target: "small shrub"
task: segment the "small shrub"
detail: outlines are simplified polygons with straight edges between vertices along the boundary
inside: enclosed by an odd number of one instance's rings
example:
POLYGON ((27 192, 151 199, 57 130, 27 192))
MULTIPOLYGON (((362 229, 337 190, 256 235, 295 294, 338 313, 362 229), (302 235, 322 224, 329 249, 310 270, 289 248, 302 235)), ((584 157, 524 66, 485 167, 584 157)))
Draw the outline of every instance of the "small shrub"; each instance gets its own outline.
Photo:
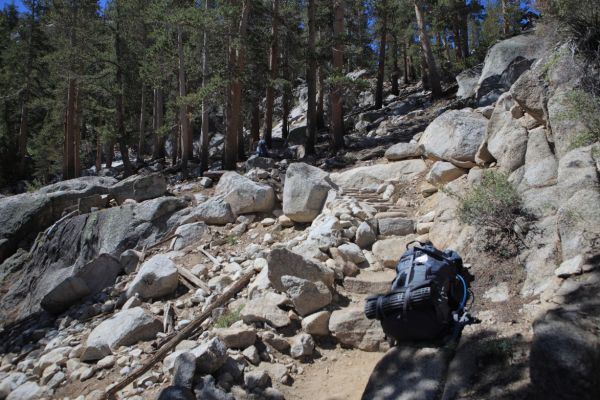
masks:
POLYGON ((460 201, 458 215, 461 222, 475 227, 482 235, 485 250, 492 251, 503 258, 507 258, 515 255, 524 243, 521 234, 516 233, 525 231, 520 226, 522 220, 531 218, 529 214, 525 212, 520 195, 508 179, 508 175, 492 170, 484 171, 481 183, 462 196, 456 195, 460 201))
POLYGON ((560 118, 567 118, 576 119, 582 121, 589 130, 581 133, 574 138, 570 145, 570 149, 587 146, 600 141, 600 99, 592 94, 582 90, 573 90, 567 96, 567 106, 560 118))
POLYGON ((242 304, 237 310, 233 311, 227 311, 216 320, 215 325, 218 328, 228 328, 234 323, 241 319, 241 312, 244 307, 242 304))
POLYGON ((228 244, 233 246, 233 245, 237 244, 239 239, 238 236, 232 234, 225 236, 225 239, 228 244))
POLYGON ((34 179, 34 180, 30 182, 26 182, 26 188, 27 192, 33 192, 39 190, 43 185, 41 181, 37 179, 34 179))

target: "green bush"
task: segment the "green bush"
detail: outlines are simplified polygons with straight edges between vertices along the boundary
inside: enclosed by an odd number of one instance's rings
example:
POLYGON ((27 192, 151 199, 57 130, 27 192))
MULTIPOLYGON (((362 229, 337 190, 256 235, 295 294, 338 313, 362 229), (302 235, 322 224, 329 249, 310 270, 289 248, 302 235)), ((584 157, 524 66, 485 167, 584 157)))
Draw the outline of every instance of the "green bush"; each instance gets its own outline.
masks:
POLYGON ((215 325, 218 328, 228 328, 234 323, 241 319, 241 312, 244 307, 242 304, 237 310, 233 311, 228 311, 223 314, 216 320, 215 325))
POLYGON ((600 98, 592 94, 582 90, 573 90, 567 95, 568 105, 561 117, 574 119, 582 121, 588 129, 576 136, 570 145, 571 149, 590 145, 596 142, 600 141, 600 98))
POLYGON ((523 208, 522 199, 514 186, 510 183, 506 174, 492 170, 488 170, 483 173, 481 182, 463 196, 457 196, 459 200, 458 216, 461 222, 473 226, 482 234, 480 238, 484 240, 485 250, 492 250, 500 256, 507 257, 514 255, 520 248, 523 243, 519 228, 519 222, 523 217, 530 218, 523 208))

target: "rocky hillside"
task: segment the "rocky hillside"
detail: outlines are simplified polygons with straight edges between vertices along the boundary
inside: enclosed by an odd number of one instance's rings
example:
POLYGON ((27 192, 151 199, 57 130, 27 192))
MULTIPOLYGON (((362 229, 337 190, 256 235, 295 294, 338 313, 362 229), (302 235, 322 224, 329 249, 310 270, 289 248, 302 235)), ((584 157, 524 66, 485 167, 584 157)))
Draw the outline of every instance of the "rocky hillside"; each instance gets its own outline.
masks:
MULTIPOLYGON (((337 159, 299 161, 290 156, 303 155, 304 129, 295 129, 284 159, 252 158, 236 172, 217 173, 180 184, 157 172, 122 179, 87 177, 48 186, 36 192, 0 198, 1 354, 0 399, 101 399, 116 383, 148 364, 148 370, 116 394, 121 399, 360 399, 594 399, 600 396, 597 372, 600 367, 598 276, 600 225, 599 144, 579 146, 589 127, 578 109, 582 69, 568 48, 530 33, 500 42, 490 49, 484 65, 458 76, 460 98, 431 103, 419 87, 407 87, 399 97, 389 97, 383 110, 349 112, 346 155, 337 159), (457 347, 400 346, 390 349, 378 322, 363 317, 364 297, 388 290, 397 260, 411 240, 430 240, 438 247, 459 250, 475 278, 473 311, 483 323, 467 327, 457 347), (514 226, 491 228, 463 222, 465 198, 494 177, 504 178, 516 194, 514 226), (154 364, 151 360, 176 341, 176 346, 154 364), (502 231, 512 233, 508 245, 499 239, 502 231), (239 293, 222 298, 238 285, 239 293)), ((478 204, 492 213, 496 202, 478 204)))

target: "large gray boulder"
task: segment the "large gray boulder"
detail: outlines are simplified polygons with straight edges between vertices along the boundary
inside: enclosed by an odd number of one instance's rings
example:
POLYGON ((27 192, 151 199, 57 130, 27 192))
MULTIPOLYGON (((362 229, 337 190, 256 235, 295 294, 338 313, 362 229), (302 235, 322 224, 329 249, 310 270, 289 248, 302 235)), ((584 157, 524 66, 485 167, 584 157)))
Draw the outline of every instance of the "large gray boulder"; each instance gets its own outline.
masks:
POLYGON ((387 180, 394 180, 405 181, 413 178, 426 171, 427 167, 424 161, 420 159, 413 159, 384 164, 378 164, 350 169, 346 171, 338 173, 332 173, 330 176, 332 181, 338 186, 345 188, 354 188, 363 189, 370 188, 375 189, 387 180))
POLYGON ((535 119, 538 123, 543 124, 545 123, 545 112, 544 112, 547 93, 547 89, 545 87, 545 82, 542 81, 543 77, 540 76, 540 71, 534 66, 533 68, 522 75, 519 78, 513 85, 510 90, 510 92, 513 98, 521 108, 535 119))
POLYGON ((466 173, 465 170, 456 166, 451 163, 442 161, 436 161, 432 167, 426 178, 427 182, 431 183, 431 184, 436 186, 440 185, 444 185, 458 178, 466 173))
POLYGON ((551 128, 552 137, 555 147, 556 154, 559 159, 577 145, 577 140, 589 135, 590 129, 586 120, 580 112, 576 111, 579 107, 584 107, 583 101, 590 101, 585 99, 586 95, 583 92, 560 88, 548 99, 548 117, 551 128))
POLYGON ((378 226, 379 234, 383 236, 403 236, 411 234, 415 232, 415 224, 413 220, 404 218, 382 218, 378 220, 378 226))
POLYGON ((385 157, 390 161, 398 161, 413 158, 420 157, 422 154, 422 148, 416 143, 411 142, 407 143, 398 143, 388 148, 385 153, 385 157))
POLYGON ((282 310, 279 306, 286 305, 288 302, 287 296, 281 294, 270 292, 265 293, 256 297, 249 301, 240 312, 243 321, 248 324, 256 322, 265 322, 276 328, 280 328, 289 325, 291 321, 286 311, 282 310))
POLYGON ((458 74, 456 78, 459 87, 457 93, 457 97, 462 99, 471 98, 476 94, 478 81, 481 75, 483 64, 481 64, 469 69, 464 71, 458 74))
POLYGON ((197 222, 195 223, 191 223, 179 226, 175 232, 176 238, 173 239, 171 246, 172 250, 180 250, 195 243, 199 243, 201 240, 206 239, 211 237, 210 230, 206 224, 202 222, 197 222))
POLYGON ((305 316, 314 312, 330 304, 332 300, 332 294, 324 283, 320 281, 312 282, 308 280, 293 276, 285 275, 280 279, 285 288, 287 293, 291 298, 295 308, 301 316, 305 316))
POLYGON ((11 255, 18 247, 28 250, 38 233, 49 227, 53 223, 62 217, 63 212, 68 209, 77 207, 80 200, 92 197, 96 198, 109 193, 109 187, 117 182, 114 178, 92 177, 84 177, 56 183, 42 188, 37 192, 5 197, 0 198, 0 263, 11 255))
POLYGON ((138 202, 159 197, 165 194, 167 189, 167 183, 165 178, 160 172, 148 175, 133 175, 117 183, 110 188, 110 193, 117 201, 120 205, 125 199, 132 199, 138 202))
POLYGON ((162 330, 162 323, 140 307, 136 307, 118 312, 94 328, 88 337, 81 358, 82 361, 93 361, 98 360, 108 355, 112 354, 112 350, 116 349, 120 346, 129 346, 141 341, 151 340, 155 338, 156 334, 162 330))
POLYGON ((215 196, 200 204, 190 209, 183 210, 181 213, 181 219, 179 220, 179 224, 186 224, 196 222, 204 222, 210 225, 226 225, 226 224, 235 222, 235 216, 230 206, 222 196, 215 196))
POLYGON ((12 283, 10 288, 0 303, 0 320, 8 323, 41 310, 42 299, 59 284, 67 279, 70 273, 76 272, 103 253, 118 257, 126 250, 155 243, 166 233, 168 220, 175 212, 185 207, 188 203, 175 197, 163 197, 136 204, 131 204, 115 207, 84 215, 75 216, 56 225, 50 234, 40 238, 32 249, 29 257, 23 257, 19 271, 10 278, 12 283))
POLYGON ((547 140, 547 133, 545 127, 540 127, 533 130, 529 131, 528 138, 524 169, 524 175, 521 184, 529 188, 536 188, 554 185, 557 183, 557 173, 558 163, 553 153, 547 140))
POLYGON ((391 268, 395 267, 401 255, 406 249, 406 244, 416 239, 416 235, 406 235, 408 236, 398 237, 380 240, 374 243, 372 250, 375 256, 384 267, 391 268))
POLYGON ((596 254, 598 247, 596 238, 600 236, 600 184, 598 173, 597 164, 594 159, 594 151, 599 151, 597 146, 589 146, 572 150, 560 159, 558 169, 558 185, 560 196, 560 208, 558 214, 558 227, 560 236, 561 252, 564 261, 582 254, 596 254))
POLYGON ((484 140, 488 121, 484 116, 470 108, 458 110, 451 110, 447 111, 434 120, 426 129, 419 141, 425 155, 431 158, 438 160, 465 162, 473 162, 478 149, 484 140))
POLYGON ((177 289, 179 276, 177 268, 174 262, 167 256, 163 254, 158 254, 143 263, 134 279, 129 285, 127 289, 127 297, 131 297, 138 293, 141 299, 147 299, 152 298, 154 299, 163 297, 172 293, 177 289))
POLYGON ((297 277, 313 282, 321 281, 330 288, 333 284, 334 278, 334 272, 328 268, 305 258, 301 255, 293 252, 285 248, 274 248, 268 256, 268 278, 274 288, 281 292, 285 292, 286 288, 282 281, 282 276, 287 275, 297 277))
POLYGON ((275 195, 272 187, 257 183, 232 171, 228 171, 222 176, 215 190, 215 194, 223 196, 225 201, 230 205, 234 214, 238 215, 259 212, 268 212, 272 211, 275 205, 275 195))
POLYGON ((487 131, 487 138, 480 148, 477 155, 478 161, 489 162, 493 160, 497 160, 500 169, 506 172, 513 172, 524 164, 528 138, 526 129, 516 120, 512 117, 511 110, 515 103, 510 93, 504 93, 498 100, 496 106, 490 119, 487 131))
POLYGON ((342 345, 366 351, 379 351, 381 346, 385 341, 384 334, 381 328, 379 321, 366 319, 362 307, 348 307, 339 310, 333 311, 329 320, 329 329, 331 333, 342 345))
POLYGON ((303 163, 293 163, 287 169, 283 193, 283 213, 293 221, 298 222, 311 222, 320 214, 330 189, 334 186, 329 178, 329 174, 319 168, 303 163))
POLYGON ((102 254, 85 265, 80 265, 76 264, 67 268, 62 269, 55 274, 44 275, 40 280, 37 287, 38 294, 44 293, 41 301, 41 305, 45 310, 56 313, 63 311, 87 296, 98 293, 104 288, 114 284, 116 278, 122 270, 122 266, 117 258, 108 254, 102 254))
POLYGON ((476 98, 481 105, 486 105, 491 104, 498 98, 500 94, 510 89, 511 85, 528 69, 534 61, 542 56, 543 52, 543 42, 540 38, 533 34, 520 35, 501 41, 490 48, 486 56, 481 74, 477 86, 476 98))

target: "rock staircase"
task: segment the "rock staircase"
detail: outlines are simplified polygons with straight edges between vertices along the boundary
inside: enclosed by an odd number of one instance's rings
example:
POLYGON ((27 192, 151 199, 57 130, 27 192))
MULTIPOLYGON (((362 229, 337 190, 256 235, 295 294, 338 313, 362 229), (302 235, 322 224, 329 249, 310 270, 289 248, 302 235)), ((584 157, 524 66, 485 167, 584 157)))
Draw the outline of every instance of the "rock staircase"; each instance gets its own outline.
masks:
MULTIPOLYGON (((414 209, 397 205, 393 200, 393 196, 385 196, 385 192, 364 189, 348 188, 344 188, 341 192, 341 198, 345 199, 358 201, 362 205, 366 205, 373 208, 377 211, 373 218, 377 220, 399 218, 404 219, 410 219, 414 214, 414 209)), ((350 294, 354 295, 361 300, 368 295, 388 292, 391 282, 395 276, 395 271, 391 269, 387 269, 377 265, 372 265, 367 268, 361 268, 359 274, 354 277, 346 277, 344 280, 344 290, 350 294)))

